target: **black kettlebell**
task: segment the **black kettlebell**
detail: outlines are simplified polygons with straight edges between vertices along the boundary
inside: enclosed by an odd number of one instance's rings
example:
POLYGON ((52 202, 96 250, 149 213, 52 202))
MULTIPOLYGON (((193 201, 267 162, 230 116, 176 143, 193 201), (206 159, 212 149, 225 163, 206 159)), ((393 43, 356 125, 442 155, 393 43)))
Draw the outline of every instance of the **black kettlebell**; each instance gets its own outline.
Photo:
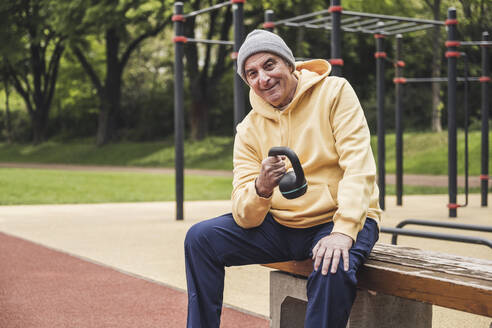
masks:
POLYGON ((288 172, 282 177, 279 183, 279 188, 283 196, 288 199, 293 199, 302 196, 307 190, 307 182, 305 178, 304 172, 297 156, 294 151, 287 147, 273 147, 268 151, 268 156, 275 156, 284 155, 288 157, 293 167, 294 171, 288 172))

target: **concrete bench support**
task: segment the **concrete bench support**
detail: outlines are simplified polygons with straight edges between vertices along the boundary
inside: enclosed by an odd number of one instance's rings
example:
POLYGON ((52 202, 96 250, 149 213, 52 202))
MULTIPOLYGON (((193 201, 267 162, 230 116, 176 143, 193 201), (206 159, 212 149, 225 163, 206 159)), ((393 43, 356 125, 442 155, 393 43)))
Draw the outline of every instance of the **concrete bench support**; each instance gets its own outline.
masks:
MULTIPOLYGON (((347 327, 352 328, 391 328, 395 327, 404 328, 428 328, 432 326, 432 305, 430 304, 406 299, 394 296, 377 293, 370 293, 366 290, 359 289, 357 295, 347 327)), ((289 274, 279 271, 272 271, 270 274, 270 302, 271 328, 301 328, 303 327, 307 301, 306 290, 306 279, 295 277, 289 274)))
MULTIPOLYGON (((369 258, 358 273, 358 293, 349 320, 349 328, 422 327, 431 327, 432 319, 432 304, 484 316, 492 317, 492 261, 465 257, 385 244, 376 244, 369 258)), ((263 265, 279 271, 271 271, 270 309, 273 328, 284 328, 303 327, 307 299, 306 294, 306 279, 312 271, 313 262, 310 258, 303 261, 291 261, 265 264, 263 265)))

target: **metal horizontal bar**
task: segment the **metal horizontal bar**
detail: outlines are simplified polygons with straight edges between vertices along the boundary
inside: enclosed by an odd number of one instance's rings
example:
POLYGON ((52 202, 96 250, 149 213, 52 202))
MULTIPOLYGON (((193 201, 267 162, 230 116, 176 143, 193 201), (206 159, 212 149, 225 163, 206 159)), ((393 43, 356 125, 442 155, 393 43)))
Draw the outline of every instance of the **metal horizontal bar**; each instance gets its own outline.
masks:
POLYGON ((351 17, 349 18, 342 18, 340 22, 342 23, 340 24, 342 24, 355 21, 360 20, 360 17, 351 17))
POLYGON ((325 16, 323 17, 310 20, 300 23, 301 24, 312 24, 322 22, 329 21, 331 20, 331 16, 325 16))
MULTIPOLYGON (((331 21, 332 16, 330 15, 331 16, 326 16, 307 21, 300 23, 301 24, 312 24, 326 21, 331 21)), ((359 20, 361 19, 358 17, 351 17, 349 18, 341 19, 340 23, 342 24, 359 20)), ((323 27, 323 25, 318 25, 318 27, 323 27)), ((327 23, 324 24, 328 24, 328 22, 327 23)))
POLYGON ((468 46, 472 46, 476 45, 477 46, 488 45, 492 45, 492 41, 464 41, 460 42, 460 45, 468 46))
POLYGON ((202 43, 210 44, 229 45, 234 45, 234 42, 232 41, 214 40, 202 39, 197 39, 189 38, 188 37, 187 42, 202 43))
POLYGON ((392 26, 386 29, 384 27, 380 28, 383 31, 387 32, 400 29, 416 26, 414 25, 418 24, 414 22, 403 23, 401 22, 397 22, 402 25, 400 25, 392 26))
POLYGON ((286 22, 284 23, 283 24, 283 25, 293 27, 298 27, 303 26, 303 25, 299 23, 290 22, 286 22))
MULTIPOLYGON (((422 220, 410 219, 406 219, 408 220, 404 220, 397 224, 396 228, 402 228, 407 225, 415 225, 426 226, 455 229, 464 230, 476 231, 485 232, 492 232, 492 226, 473 225, 469 224, 453 223, 436 221, 422 220)), ((392 244, 397 245, 397 239, 398 235, 393 233, 392 240, 392 244)))
POLYGON ((391 35, 407 33, 415 31, 427 29, 432 27, 435 25, 429 24, 425 25, 421 25, 413 28, 411 28, 401 30, 393 31, 386 33, 387 35, 391 35))
POLYGON ((409 22, 413 22, 427 24, 439 25, 443 25, 446 24, 442 21, 440 21, 421 19, 415 19, 413 18, 396 16, 386 15, 367 13, 359 12, 347 11, 343 10, 342 13, 344 15, 348 15, 364 17, 370 17, 389 20, 396 20, 409 22))
MULTIPOLYGON (((430 78, 405 78, 405 82, 408 83, 424 83, 443 82, 448 82, 448 78, 446 77, 432 77, 430 78)), ((480 78, 481 77, 469 77, 466 79, 470 82, 479 82, 480 78)), ((460 82, 464 82, 466 78, 462 77, 457 77, 457 81, 460 82)))
POLYGON ((410 230, 398 228, 390 228, 382 227, 380 232, 386 233, 402 235, 417 237, 442 240, 453 241, 474 244, 478 244, 487 246, 492 248, 492 241, 484 238, 467 236, 459 235, 448 234, 428 232, 415 230, 410 230))
POLYGON ((195 11, 189 13, 182 16, 185 18, 191 17, 208 12, 219 9, 220 8, 231 4, 231 1, 228 1, 221 3, 210 7, 195 11))
POLYGON ((492 226, 475 225, 469 224, 455 223, 435 221, 425 220, 410 219, 406 219, 397 224, 396 228, 401 228, 407 225, 415 225, 428 226, 448 228, 464 230, 478 231, 485 232, 492 232, 492 226))
POLYGON ((377 22, 379 22, 379 19, 367 19, 369 20, 365 20, 358 22, 350 24, 343 26, 346 28, 350 28, 355 27, 362 26, 370 24, 377 22))
MULTIPOLYGON (((385 22, 379 21, 373 26, 367 26, 364 28, 371 29, 375 29, 384 30, 386 27, 397 24, 398 24, 402 23, 398 21, 393 21, 385 22)), ((412 24, 417 24, 415 23, 414 23, 412 24)))
POLYGON ((313 17, 319 15, 327 13, 329 13, 329 9, 324 9, 326 10, 323 10, 307 14, 297 16, 282 20, 280 20, 275 22, 274 21, 275 25, 279 25, 284 24, 288 22, 293 22, 297 20, 301 20, 307 18, 313 17))
POLYGON ((303 25, 299 25, 302 27, 310 28, 314 29, 318 29, 322 28, 327 29, 331 29, 331 25, 329 24, 317 24, 319 25, 313 24, 307 24, 303 25))

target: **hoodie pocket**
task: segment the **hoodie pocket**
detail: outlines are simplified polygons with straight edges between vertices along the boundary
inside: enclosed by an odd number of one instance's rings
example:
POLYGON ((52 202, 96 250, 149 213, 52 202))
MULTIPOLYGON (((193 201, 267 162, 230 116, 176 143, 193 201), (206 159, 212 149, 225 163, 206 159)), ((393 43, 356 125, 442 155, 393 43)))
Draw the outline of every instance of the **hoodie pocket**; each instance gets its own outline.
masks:
POLYGON ((308 185, 307 193, 297 198, 289 200, 283 197, 277 187, 273 195, 271 211, 274 216, 280 218, 287 220, 293 220, 310 218, 320 216, 324 216, 328 215, 335 210, 337 206, 329 190, 328 185, 324 184, 312 185, 308 185))

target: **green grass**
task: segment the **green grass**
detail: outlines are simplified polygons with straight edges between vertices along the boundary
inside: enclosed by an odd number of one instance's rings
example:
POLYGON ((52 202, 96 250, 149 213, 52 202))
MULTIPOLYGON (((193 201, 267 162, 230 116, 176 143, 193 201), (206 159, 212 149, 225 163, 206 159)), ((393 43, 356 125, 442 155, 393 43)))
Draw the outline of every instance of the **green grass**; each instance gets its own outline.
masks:
MULTIPOLYGON (((49 141, 36 146, 30 145, 0 143, 0 162, 43 163, 77 164, 88 165, 108 165, 154 167, 174 167, 174 140, 169 140, 158 142, 145 142, 141 143, 127 142, 109 144, 102 147, 96 147, 92 139, 87 139, 64 143, 49 141)), ((199 142, 185 142, 185 164, 186 168, 232 170, 232 155, 233 141, 231 137, 211 137, 199 142)))
MULTIPOLYGON (((403 139, 403 168, 405 173, 412 174, 447 175, 448 161, 448 151, 447 132, 445 131, 440 133, 420 132, 405 133, 403 139)), ((469 175, 480 175, 481 165, 481 131, 471 131, 469 134, 469 175)), ((388 134, 385 139, 386 151, 386 172, 395 174, 396 158, 395 134, 388 134)), ((458 145, 457 149, 458 153, 458 175, 464 175, 464 131, 459 131, 457 141, 458 145)), ((377 139, 374 135, 371 141, 376 160, 377 160, 377 139)), ((492 143, 489 143, 489 154, 492 154, 492 143)), ((492 171, 492 161, 489 161, 489 171, 492 171)), ((489 135, 489 140, 492 140, 492 131, 489 135)))
MULTIPOLYGON (((174 201, 174 176, 139 173, 110 173, 41 170, 27 169, 0 169, 0 205, 15 204, 44 204, 167 201, 174 201)), ((174 167, 174 149, 172 140, 158 142, 136 143, 127 142, 96 147, 92 140, 87 139, 66 143, 46 142, 38 146, 0 143, 0 162, 49 163, 107 165, 157 167, 174 167)), ((406 133, 404 137, 404 173, 423 174, 447 174, 447 132, 441 133, 406 133)), ((185 142, 185 162, 187 168, 232 170, 233 139, 229 137, 212 137, 200 142, 185 142)), ((232 188, 231 178, 189 175, 185 177, 185 200, 212 200, 229 199, 232 188)), ((475 131, 470 133, 470 175, 480 175, 480 132, 475 131)), ((388 173, 393 173, 395 164, 395 136, 391 134, 386 137, 386 167, 388 173)), ((432 187, 404 186, 404 194, 447 194, 447 187, 432 187)), ((460 175, 463 171, 463 133, 459 133, 458 138, 459 161, 458 168, 460 175)), ((395 194, 395 186, 387 185, 386 195, 395 194)), ((372 138, 373 149, 376 153, 376 137, 372 138)), ((478 188, 472 188, 469 192, 479 192, 478 188)), ((488 171, 492 171, 492 162, 488 171)), ((464 193, 462 187, 458 193, 464 193)))
MULTIPOLYGON (((0 205, 37 204, 45 204, 127 202, 162 201, 171 201, 175 199, 174 175, 137 173, 111 173, 25 169, 0 169, 0 205)), ((232 189, 232 179, 225 177, 191 176, 185 176, 185 200, 206 200, 229 199, 232 189)))
MULTIPOLYGON (((126 142, 97 147, 92 140, 87 139, 65 143, 50 141, 37 146, 0 143, 0 162, 48 163, 134 166, 153 167, 174 167, 174 147, 173 140, 139 143, 126 142)), ((417 133, 413 132, 404 134, 404 173, 414 174, 447 175, 447 132, 437 133, 417 133)), ((185 142, 185 168, 232 170, 232 157, 233 141, 232 137, 211 137, 199 142, 185 142)), ((480 175, 481 151, 481 140, 480 131, 472 131, 469 136, 470 160, 470 175, 480 175)), ((386 139, 386 172, 395 173, 395 134, 387 134, 386 139)), ((458 174, 464 175, 464 132, 458 132, 458 174)), ((377 159, 377 138, 372 136, 372 146, 377 159)), ((489 161, 489 171, 492 172, 492 161, 489 161)), ((490 151, 492 155, 492 141, 490 143, 490 151)), ((492 131, 488 137, 492 140, 492 131)))
MULTIPOLYGON (((170 201, 175 200, 174 183, 174 175, 168 174, 86 172, 74 171, 62 171, 31 169, 0 169, 0 205, 43 204, 62 204, 95 203, 170 201)), ((185 180, 185 200, 229 200, 232 189, 232 179, 227 177, 217 177, 186 175, 185 180)), ((404 195, 419 194, 447 194, 447 187, 432 187, 404 186, 404 195)), ((390 185, 387 189, 387 195, 395 194, 395 187, 390 185)), ((478 192, 478 188, 471 191, 478 192)))

